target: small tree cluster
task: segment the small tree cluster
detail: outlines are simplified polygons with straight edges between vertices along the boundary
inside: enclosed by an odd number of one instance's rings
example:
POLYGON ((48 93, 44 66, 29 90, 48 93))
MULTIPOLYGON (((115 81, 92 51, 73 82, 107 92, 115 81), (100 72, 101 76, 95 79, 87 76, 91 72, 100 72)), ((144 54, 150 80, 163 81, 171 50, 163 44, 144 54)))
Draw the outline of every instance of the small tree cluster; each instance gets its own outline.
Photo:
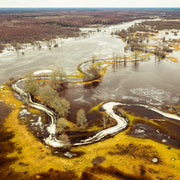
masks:
POLYGON ((32 94, 33 96, 37 95, 38 87, 35 81, 35 80, 31 74, 30 76, 26 78, 25 85, 25 92, 32 94))
POLYGON ((56 132, 57 134, 61 134, 65 129, 67 126, 67 120, 64 118, 59 118, 58 120, 57 118, 56 127, 56 132))
POLYGON ((87 70, 84 75, 83 80, 84 81, 88 81, 98 79, 100 76, 100 71, 96 68, 98 67, 92 66, 91 65, 90 69, 87 70))
POLYGON ((51 73, 51 86, 55 89, 59 91, 60 91, 63 86, 63 84, 65 81, 67 77, 66 74, 63 69, 59 68, 61 69, 55 70, 51 73))
POLYGON ((58 93, 53 89, 49 86, 43 86, 45 87, 41 87, 39 93, 41 97, 42 97, 46 104, 47 104, 56 111, 56 112, 59 118, 60 117, 66 117, 69 112, 70 106, 70 104, 66 99, 59 97, 58 93))

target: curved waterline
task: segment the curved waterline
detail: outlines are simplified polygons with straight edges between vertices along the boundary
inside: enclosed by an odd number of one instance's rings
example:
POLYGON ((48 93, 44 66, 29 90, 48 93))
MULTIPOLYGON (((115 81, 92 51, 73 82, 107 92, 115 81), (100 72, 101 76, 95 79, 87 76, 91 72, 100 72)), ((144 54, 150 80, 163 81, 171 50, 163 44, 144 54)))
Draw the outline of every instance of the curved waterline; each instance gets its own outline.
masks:
MULTIPOLYGON (((75 143, 71 145, 76 146, 91 144, 98 141, 102 140, 105 137, 109 135, 110 136, 112 136, 118 133, 127 127, 128 123, 126 119, 115 114, 113 110, 113 107, 117 105, 120 105, 120 103, 114 102, 107 102, 102 105, 103 108, 109 116, 113 118, 117 121, 117 125, 106 129, 102 130, 91 137, 88 138, 84 140, 82 140, 78 143, 75 143)), ((52 146, 53 147, 57 147, 59 148, 64 147, 65 143, 64 145, 63 141, 58 140, 55 136, 56 134, 56 117, 53 111, 44 106, 43 105, 32 101, 31 95, 29 93, 25 93, 22 89, 17 86, 17 84, 21 82, 26 80, 25 78, 20 80, 19 80, 14 84, 12 86, 14 90, 28 99, 28 104, 32 107, 45 112, 50 118, 51 121, 47 129, 49 136, 43 140, 48 145, 52 146)))
MULTIPOLYGON (((143 107, 146 109, 150 110, 159 114, 167 118, 175 119, 176 120, 180 121, 180 117, 173 114, 166 113, 154 107, 148 106, 149 105, 135 104, 129 104, 118 102, 105 102, 107 103, 103 103, 102 107, 111 118, 115 119, 117 123, 116 125, 106 129, 99 131, 92 136, 71 145, 73 146, 77 146, 91 144, 99 141, 108 136, 108 137, 113 136, 117 134, 128 126, 128 120, 125 118, 118 115, 114 113, 113 107, 118 105, 125 106, 136 106, 143 107)), ((47 131, 49 134, 48 138, 43 139, 46 144, 53 147, 60 148, 64 147, 65 146, 64 142, 57 139, 56 136, 56 117, 54 112, 45 106, 41 104, 32 101, 31 95, 27 93, 21 88, 17 85, 19 84, 26 80, 28 78, 24 78, 15 82, 12 86, 13 89, 17 92, 23 96, 28 99, 28 102, 31 107, 38 109, 45 112, 50 118, 50 123, 48 127, 47 126, 47 131)), ((81 69, 81 72, 85 73, 85 71, 89 65, 89 62, 92 63, 90 60, 79 65, 79 69, 81 69)), ((112 60, 96 60, 96 62, 112 62, 112 60)), ((33 77, 37 79, 39 78, 44 79, 50 79, 50 77, 33 77)), ((68 82, 72 82, 71 79, 68 79, 68 82)), ((77 82, 82 82, 82 80, 78 80, 77 82)), ((118 61, 121 62, 125 62, 123 61, 118 61)))

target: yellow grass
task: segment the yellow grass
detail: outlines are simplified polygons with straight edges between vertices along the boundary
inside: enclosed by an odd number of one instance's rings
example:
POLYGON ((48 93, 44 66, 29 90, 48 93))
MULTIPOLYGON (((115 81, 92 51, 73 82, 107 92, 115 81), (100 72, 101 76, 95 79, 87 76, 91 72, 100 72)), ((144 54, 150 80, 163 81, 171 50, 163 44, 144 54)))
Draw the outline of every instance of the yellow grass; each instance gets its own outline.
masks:
MULTIPOLYGON (((167 179, 168 176, 173 176, 172 180, 173 179, 180 179, 180 150, 174 148, 168 149, 167 146, 147 139, 142 139, 134 138, 130 136, 126 135, 126 131, 122 132, 115 136, 106 140, 91 145, 76 147, 72 148, 73 151, 81 151, 86 153, 80 157, 72 159, 67 159, 51 155, 51 150, 47 148, 30 133, 27 129, 25 125, 19 124, 18 118, 17 118, 19 110, 21 107, 22 103, 14 98, 13 94, 6 85, 5 89, 10 92, 6 92, 0 91, 0 98, 8 104, 13 104, 13 110, 10 114, 6 121, 5 125, 8 129, 8 131, 12 131, 16 135, 12 138, 12 142, 16 143, 16 148, 14 152, 9 154, 8 157, 16 157, 19 159, 13 163, 10 167, 16 172, 23 172, 27 171, 29 176, 41 172, 47 172, 51 168, 62 171, 66 171, 65 166, 67 167, 67 170, 73 170, 80 177, 83 170, 87 167, 91 167, 93 166, 91 162, 95 157, 100 156, 104 156, 105 160, 100 166, 107 167, 113 166, 122 171, 128 173, 132 175, 140 175, 140 166, 143 165, 146 171, 146 176, 152 179, 156 179, 156 177, 167 179), (161 162, 160 164, 150 163, 143 157, 133 157, 128 154, 121 155, 123 154, 110 155, 109 152, 116 150, 116 144, 127 146, 131 143, 137 146, 141 145, 146 146, 151 146, 153 151, 157 152, 160 158, 161 162), (18 148, 22 149, 20 155, 18 152, 18 148), (22 166, 21 163, 28 164, 28 166, 22 166), (174 161, 170 160, 175 157, 174 161), (1 97, 4 93, 5 97, 1 97)), ((109 175, 100 174, 96 174, 97 177, 101 177, 103 179, 113 179, 113 177, 109 175)))
POLYGON ((68 77, 72 77, 81 78, 83 77, 83 74, 78 71, 79 72, 76 72, 70 75, 68 75, 68 77))
POLYGON ((177 43, 173 45, 173 49, 176 50, 180 50, 180 43, 177 43))
POLYGON ((167 59, 169 59, 173 62, 178 63, 178 59, 174 57, 167 57, 167 59))

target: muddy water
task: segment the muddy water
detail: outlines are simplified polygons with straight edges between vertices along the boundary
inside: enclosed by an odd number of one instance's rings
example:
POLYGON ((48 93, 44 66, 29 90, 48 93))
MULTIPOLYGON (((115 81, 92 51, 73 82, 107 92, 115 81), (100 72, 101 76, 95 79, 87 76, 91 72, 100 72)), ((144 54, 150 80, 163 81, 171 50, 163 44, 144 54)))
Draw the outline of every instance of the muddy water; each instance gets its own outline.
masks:
POLYGON ((112 65, 108 67, 106 73, 103 78, 102 81, 94 86, 74 85, 70 85, 67 89, 65 93, 66 98, 77 103, 79 102, 86 106, 91 103, 97 104, 103 101, 117 100, 135 102, 157 106, 161 106, 165 104, 176 105, 180 104, 180 82, 178 77, 180 77, 180 65, 169 61, 164 60, 160 61, 155 61, 153 56, 150 61, 143 62, 139 62, 135 66, 135 64, 131 62, 127 62, 125 67, 124 63, 120 63, 114 67, 112 65))
MULTIPOLYGON (((124 63, 122 62, 115 65, 110 65, 107 69, 106 73, 103 78, 102 81, 94 86, 93 85, 88 87, 81 84, 79 85, 75 85, 71 84, 65 91, 64 95, 71 103, 71 112, 70 119, 75 122, 76 118, 76 113, 80 108, 84 108, 86 110, 87 114, 91 108, 96 105, 104 101, 123 101, 127 103, 134 104, 136 103, 141 104, 145 104, 158 107, 167 105, 178 105, 180 102, 180 82, 178 78, 180 75, 180 70, 179 72, 180 65, 177 63, 173 63, 169 61, 165 60, 157 61, 152 55, 151 60, 143 62, 138 62, 136 65, 131 62, 127 62, 124 66, 124 63)), ((129 134, 130 135, 140 138, 147 138, 152 139, 161 143, 172 145, 179 148, 180 146, 179 130, 180 126, 180 122, 165 118, 162 116, 145 109, 136 107, 128 112, 135 112, 135 116, 151 120, 157 123, 159 126, 158 128, 151 123, 147 123, 147 122, 143 120, 135 122, 134 123, 129 134)), ((91 120, 91 116, 89 115, 89 120, 91 120)))
POLYGON ((13 77, 17 77, 20 75, 27 74, 27 72, 42 69, 62 67, 66 68, 66 72, 72 72, 76 71, 77 65, 82 62, 89 59, 95 53, 98 57, 103 58, 110 56, 112 56, 112 52, 117 51, 122 48, 124 43, 121 40, 111 36, 101 33, 93 35, 89 38, 84 39, 82 38, 77 39, 65 40, 64 44, 61 47, 50 50, 46 49, 38 50, 32 50, 25 52, 25 55, 19 55, 19 56, 15 53, 11 55, 1 56, 0 59, 0 83, 6 82, 8 78, 13 77))
POLYGON ((115 100, 133 100, 131 101, 142 103, 154 105, 173 104, 178 104, 180 95, 180 82, 178 77, 180 77, 179 64, 172 63, 167 61, 162 61, 158 62, 152 59, 150 61, 144 62, 140 62, 136 65, 133 63, 127 63, 126 68, 122 65, 115 69, 110 67, 104 77, 102 82, 96 89, 97 92, 104 92, 102 93, 96 93, 96 96, 102 99, 115 100))

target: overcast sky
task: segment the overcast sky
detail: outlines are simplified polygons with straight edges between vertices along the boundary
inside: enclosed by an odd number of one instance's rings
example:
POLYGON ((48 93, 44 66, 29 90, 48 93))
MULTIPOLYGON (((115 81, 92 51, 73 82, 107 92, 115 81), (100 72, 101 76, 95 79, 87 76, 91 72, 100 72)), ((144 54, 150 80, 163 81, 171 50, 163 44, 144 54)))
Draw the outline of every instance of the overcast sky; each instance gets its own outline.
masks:
POLYGON ((180 9, 180 0, 0 0, 0 7, 25 7, 71 7, 177 7, 175 8, 179 7, 180 9))

